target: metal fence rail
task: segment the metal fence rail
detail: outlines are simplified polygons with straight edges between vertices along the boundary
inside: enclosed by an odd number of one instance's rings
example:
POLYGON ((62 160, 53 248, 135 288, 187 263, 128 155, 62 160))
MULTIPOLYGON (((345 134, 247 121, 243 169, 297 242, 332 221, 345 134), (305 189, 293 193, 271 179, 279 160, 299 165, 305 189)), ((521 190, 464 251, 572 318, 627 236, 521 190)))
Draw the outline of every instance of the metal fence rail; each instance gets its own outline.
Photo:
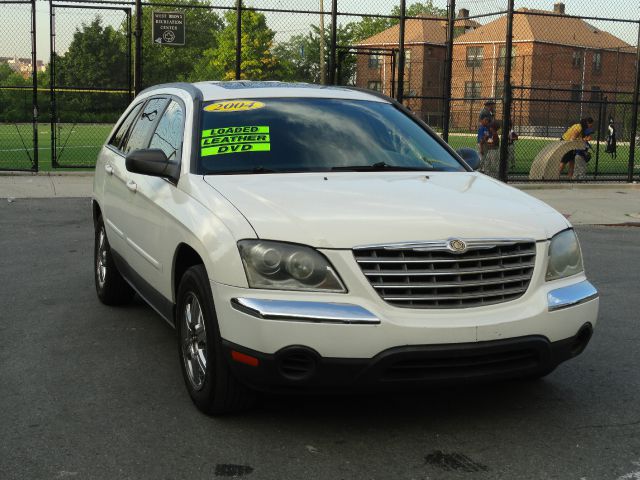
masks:
POLYGON ((0 15, 24 18, 27 26, 18 29, 16 54, 32 58, 31 65, 37 65, 35 31, 46 36, 46 28, 36 28, 35 11, 39 12, 40 26, 49 23, 50 58, 6 85, 0 76, 0 100, 18 107, 3 109, 0 137, 0 169, 27 169, 93 166, 95 155, 115 120, 135 93, 150 85, 173 81, 225 80, 236 79, 302 81, 369 88, 395 97, 442 134, 453 147, 476 146, 479 117, 487 101, 495 101, 494 119, 499 120, 501 143, 498 168, 485 171, 505 181, 540 181, 531 168, 568 128, 586 118, 592 118, 589 160, 583 170, 570 177, 566 168, 558 176, 561 162, 553 156, 546 181, 633 181, 639 179, 638 114, 640 23, 632 0, 617 2, 615 11, 580 15, 590 10, 581 2, 571 0, 545 5, 533 0, 447 0, 351 2, 347 0, 138 0, 32 0, 0 3, 0 15), (152 12, 183 12, 186 26, 185 46, 167 46, 152 37, 152 12), (41 124, 39 164, 38 159, 37 104, 41 124), (617 138, 615 152, 609 140, 613 130, 617 138), (13 132, 2 141, 2 132, 13 132))

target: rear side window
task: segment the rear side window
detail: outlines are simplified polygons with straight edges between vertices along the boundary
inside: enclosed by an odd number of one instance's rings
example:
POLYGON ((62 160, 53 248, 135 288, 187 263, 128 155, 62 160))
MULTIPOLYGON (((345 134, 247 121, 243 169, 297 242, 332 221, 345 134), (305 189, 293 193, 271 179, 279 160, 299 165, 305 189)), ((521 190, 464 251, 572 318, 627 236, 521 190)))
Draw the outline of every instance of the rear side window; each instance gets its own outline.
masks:
POLYGON ((124 139, 126 138, 126 134, 137 116, 142 106, 142 103, 140 103, 133 108, 119 127, 111 139, 109 144, 118 149, 120 149, 124 139))
POLYGON ((137 119, 135 123, 129 131, 128 137, 123 143, 121 150, 126 154, 135 150, 147 148, 150 138, 152 132, 164 110, 169 100, 166 98, 154 98, 147 103, 142 113, 137 119))
POLYGON ((163 150, 170 162, 174 163, 178 163, 180 159, 183 135, 184 121, 184 114, 182 106, 177 101, 171 101, 159 122, 150 142, 149 148, 157 148, 163 150))

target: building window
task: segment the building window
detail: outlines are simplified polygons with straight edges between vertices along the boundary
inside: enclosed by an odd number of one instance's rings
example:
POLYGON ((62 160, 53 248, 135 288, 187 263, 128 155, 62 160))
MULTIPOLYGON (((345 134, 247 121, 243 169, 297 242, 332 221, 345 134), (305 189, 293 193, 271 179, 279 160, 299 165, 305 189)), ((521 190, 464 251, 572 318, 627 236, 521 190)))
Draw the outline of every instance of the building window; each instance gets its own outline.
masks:
POLYGON ((466 63, 467 67, 481 67, 483 59, 483 47, 467 47, 466 52, 466 63))
POLYGON ((381 84, 381 82, 379 81, 369 81, 367 85, 367 87, 368 89, 380 92, 382 91, 381 84))
POLYGON ((573 68, 580 68, 582 67, 583 57, 583 52, 578 50, 577 50, 572 53, 572 64, 573 68))
POLYGON ((481 98, 482 82, 465 82, 465 99, 477 99, 481 98))
POLYGON ((494 97, 497 98, 503 98, 504 90, 504 82, 502 81, 498 81, 495 86, 494 97))
POLYGON ((597 51, 593 53, 593 71, 596 72, 601 72, 602 68, 602 53, 601 51, 597 51))
POLYGON ((581 88, 579 84, 572 84, 571 87, 571 101, 575 102, 579 102, 581 99, 581 88))
MULTIPOLYGON (((499 56, 497 60, 497 65, 500 67, 504 67, 505 63, 506 55, 506 46, 501 46, 499 50, 499 56)), ((512 68, 515 64, 516 50, 516 45, 512 46, 512 53, 511 57, 512 61, 512 68)))
POLYGON ((600 101, 602 96, 601 88, 598 86, 592 86, 590 96, 590 102, 592 103, 596 103, 600 101))
POLYGON ((379 54, 370 54, 368 58, 368 67, 371 68, 379 68, 381 63, 381 55, 379 54))

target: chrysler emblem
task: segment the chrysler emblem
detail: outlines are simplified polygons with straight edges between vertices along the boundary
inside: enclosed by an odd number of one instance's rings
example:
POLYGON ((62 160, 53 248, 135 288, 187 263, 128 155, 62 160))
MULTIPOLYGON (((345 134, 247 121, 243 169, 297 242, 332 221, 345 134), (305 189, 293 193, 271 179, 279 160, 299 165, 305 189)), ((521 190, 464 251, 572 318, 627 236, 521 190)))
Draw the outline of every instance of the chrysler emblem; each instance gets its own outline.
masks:
POLYGON ((463 253, 466 251, 467 247, 466 243, 462 240, 458 239, 451 239, 448 243, 448 249, 454 253, 463 253))

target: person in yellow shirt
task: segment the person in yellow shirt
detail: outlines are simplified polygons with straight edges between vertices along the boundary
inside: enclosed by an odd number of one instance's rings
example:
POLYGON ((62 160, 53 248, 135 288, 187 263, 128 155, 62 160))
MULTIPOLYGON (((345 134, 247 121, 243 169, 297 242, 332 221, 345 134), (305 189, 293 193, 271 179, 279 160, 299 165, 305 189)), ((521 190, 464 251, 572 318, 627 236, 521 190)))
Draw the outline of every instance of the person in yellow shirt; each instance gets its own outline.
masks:
MULTIPOLYGON (((587 142, 591 137, 585 133, 592 129, 594 121, 591 117, 580 119, 580 123, 575 124, 568 128, 566 132, 562 136, 562 141, 573 141, 583 139, 587 142)), ((575 165, 575 152, 573 151, 566 155, 561 160, 559 168, 559 175, 561 175, 566 165, 568 164, 568 178, 573 178, 573 176, 575 165)))

